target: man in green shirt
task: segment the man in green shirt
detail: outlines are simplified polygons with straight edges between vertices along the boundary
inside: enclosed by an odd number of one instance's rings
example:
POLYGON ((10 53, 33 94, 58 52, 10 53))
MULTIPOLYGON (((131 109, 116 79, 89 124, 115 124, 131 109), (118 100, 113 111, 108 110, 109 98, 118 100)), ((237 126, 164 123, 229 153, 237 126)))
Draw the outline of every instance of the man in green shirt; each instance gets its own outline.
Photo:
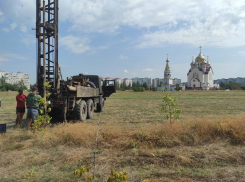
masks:
POLYGON ((38 111, 39 107, 39 101, 42 97, 39 95, 37 93, 38 90, 37 87, 33 87, 32 90, 32 92, 28 94, 28 96, 26 98, 27 115, 27 130, 31 129, 30 128, 31 122, 37 119, 37 117, 39 113, 38 111))

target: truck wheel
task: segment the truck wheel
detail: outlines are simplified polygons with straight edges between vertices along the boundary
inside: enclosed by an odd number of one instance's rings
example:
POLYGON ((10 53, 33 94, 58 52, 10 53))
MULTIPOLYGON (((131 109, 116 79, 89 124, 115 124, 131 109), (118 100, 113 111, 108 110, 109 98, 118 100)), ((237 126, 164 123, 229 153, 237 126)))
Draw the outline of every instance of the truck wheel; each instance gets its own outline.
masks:
POLYGON ((104 99, 103 97, 101 103, 98 103, 97 106, 97 112, 103 112, 104 110, 104 99))
POLYGON ((84 121, 86 120, 87 116, 87 105, 85 101, 83 100, 82 100, 77 104, 75 105, 74 112, 74 117, 79 120, 84 121))
POLYGON ((92 99, 88 99, 86 102, 87 106, 87 119, 89 119, 93 117, 94 110, 94 106, 93 101, 92 99))

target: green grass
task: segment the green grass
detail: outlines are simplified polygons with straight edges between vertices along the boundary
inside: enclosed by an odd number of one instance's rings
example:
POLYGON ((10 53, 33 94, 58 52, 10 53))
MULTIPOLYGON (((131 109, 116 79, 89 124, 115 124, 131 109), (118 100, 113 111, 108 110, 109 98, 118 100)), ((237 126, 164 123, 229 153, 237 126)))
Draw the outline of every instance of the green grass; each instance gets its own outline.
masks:
MULTIPOLYGON (((180 115, 180 121, 174 131, 179 132, 179 137, 165 131, 161 131, 161 126, 168 126, 168 122, 164 118, 161 107, 163 93, 147 91, 143 92, 122 91, 111 95, 105 102, 105 110, 101 115, 101 124, 99 133, 96 163, 96 172, 98 181, 106 181, 112 168, 118 171, 125 170, 128 174, 128 181, 141 181, 145 180, 152 181, 213 181, 217 180, 238 181, 245 178, 244 155, 245 145, 241 142, 235 145, 226 137, 244 138, 242 129, 230 134, 229 127, 234 125, 228 124, 225 128, 225 137, 220 133, 218 137, 212 137, 213 132, 208 133, 209 127, 202 124, 203 128, 190 124, 189 121, 205 122, 209 123, 226 119, 223 124, 227 121, 235 121, 239 119, 241 124, 245 114, 245 91, 199 91, 169 92, 170 96, 178 99, 178 107, 184 111, 180 115), (163 138, 154 144, 150 142, 162 137, 163 138), (193 128, 187 131, 188 127, 180 128, 186 125, 193 128), (158 147, 160 145, 169 147, 158 147), (187 133, 191 131, 196 133, 187 133)), ((84 167, 93 166, 93 155, 95 135, 99 114, 95 113, 93 118, 82 123, 52 126, 46 133, 28 133, 23 129, 13 128, 16 116, 15 111, 16 104, 15 97, 17 92, 0 92, 2 103, 0 110, 0 123, 7 123, 7 133, 0 136, 0 181, 74 181, 73 172, 81 163, 84 167)))

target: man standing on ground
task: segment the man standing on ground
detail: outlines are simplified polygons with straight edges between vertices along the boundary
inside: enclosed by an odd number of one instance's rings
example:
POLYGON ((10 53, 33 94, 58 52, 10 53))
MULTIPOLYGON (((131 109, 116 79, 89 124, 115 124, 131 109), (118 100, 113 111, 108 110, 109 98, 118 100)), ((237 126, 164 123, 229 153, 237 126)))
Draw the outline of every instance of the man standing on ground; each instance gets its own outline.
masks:
POLYGON ((23 93, 23 90, 21 89, 18 90, 19 94, 16 97, 17 104, 16 111, 17 116, 16 121, 16 126, 22 127, 20 126, 22 126, 22 122, 23 116, 25 112, 25 105, 26 97, 23 93))
POLYGON ((29 130, 31 125, 31 122, 37 119, 37 115, 40 113, 38 112, 39 106, 39 101, 42 97, 39 95, 37 93, 38 90, 37 87, 33 87, 32 90, 32 92, 28 94, 27 98, 26 99, 27 113, 27 130, 29 130))

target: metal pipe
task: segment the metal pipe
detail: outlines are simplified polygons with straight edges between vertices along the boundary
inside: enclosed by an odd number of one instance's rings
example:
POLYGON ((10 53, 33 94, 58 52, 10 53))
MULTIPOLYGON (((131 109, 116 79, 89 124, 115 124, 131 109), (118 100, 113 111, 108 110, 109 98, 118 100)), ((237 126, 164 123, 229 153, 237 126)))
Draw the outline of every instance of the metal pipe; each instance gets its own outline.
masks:
MULTIPOLYGON (((48 81, 50 81, 50 60, 49 62, 50 58, 50 36, 48 36, 48 53, 49 51, 48 56, 48 81)), ((50 0, 48 0, 48 21, 50 24, 50 0)))
MULTIPOLYGON (((46 82, 46 44, 45 31, 46 27, 45 29, 45 0, 43 0, 43 35, 44 33, 43 38, 43 87, 46 82)), ((43 88, 43 97, 45 97, 46 93, 46 88, 43 88)))

